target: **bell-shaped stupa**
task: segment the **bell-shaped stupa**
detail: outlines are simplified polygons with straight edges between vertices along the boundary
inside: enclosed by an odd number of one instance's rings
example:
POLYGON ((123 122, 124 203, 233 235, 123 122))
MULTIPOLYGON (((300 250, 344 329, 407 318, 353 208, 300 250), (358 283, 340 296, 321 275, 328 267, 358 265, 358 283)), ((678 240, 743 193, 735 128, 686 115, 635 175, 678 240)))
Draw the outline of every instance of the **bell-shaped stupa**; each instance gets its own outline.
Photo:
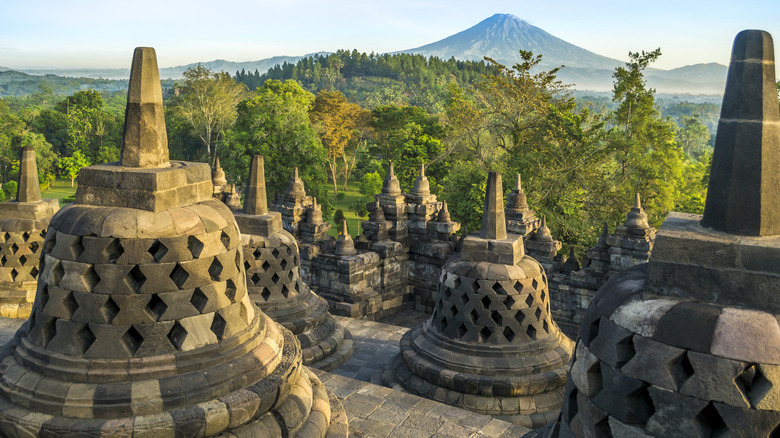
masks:
POLYGON ((24 146, 21 151, 19 175, 16 200, 0 203, 0 316, 15 318, 29 318, 36 292, 40 258, 44 239, 51 218, 59 209, 58 199, 42 199, 39 184, 35 152, 33 146, 24 146))
POLYGON ((131 436, 135 437, 282 436, 323 437, 330 430, 346 435, 345 425, 330 420, 339 416, 321 382, 301 364, 301 349, 295 337, 256 308, 247 292, 239 231, 231 210, 213 197, 209 164, 169 161, 159 76, 154 48, 137 48, 133 57, 121 162, 88 167, 81 171, 75 202, 63 208, 52 218, 43 247, 37 295, 29 321, 19 329, 13 341, 0 348, 0 436, 131 436))
POLYGON ((488 180, 481 234, 465 237, 461 254, 452 258, 443 266, 433 312, 429 320, 408 331, 400 341, 401 352, 384 371, 383 378, 388 385, 399 384, 413 393, 442 402, 486 414, 496 415, 527 427, 539 428, 557 416, 561 403, 568 365, 572 355, 573 342, 561 333, 550 314, 550 300, 545 271, 538 262, 524 253, 523 236, 506 233, 500 174, 491 171, 488 180))
MULTIPOLYGON (((632 436, 677 437, 772 437, 780 431, 780 283, 780 211, 777 207, 780 190, 780 115, 778 109, 772 38, 766 31, 748 30, 736 35, 718 127, 704 216, 671 212, 658 232, 649 262, 616 274, 599 290, 583 318, 560 421, 552 424, 537 436, 554 437, 632 436)), ((646 219, 630 213, 628 222, 644 227, 646 219)))
POLYGON ((263 312, 297 336, 302 348, 304 364, 326 370, 331 370, 348 360, 353 350, 353 344, 349 332, 337 323, 328 310, 328 303, 312 291, 301 279, 299 248, 293 236, 282 228, 282 218, 279 212, 268 211, 265 185, 263 156, 255 155, 252 161, 243 212, 235 214, 241 233, 246 271, 247 287, 251 298, 263 312))

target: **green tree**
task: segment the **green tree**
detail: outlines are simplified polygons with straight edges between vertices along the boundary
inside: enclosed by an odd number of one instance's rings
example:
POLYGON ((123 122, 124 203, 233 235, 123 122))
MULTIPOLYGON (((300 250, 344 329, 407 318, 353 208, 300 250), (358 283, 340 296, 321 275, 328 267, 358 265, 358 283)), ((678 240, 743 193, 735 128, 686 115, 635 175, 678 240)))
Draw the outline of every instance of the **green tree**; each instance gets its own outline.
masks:
POLYGON ((246 86, 237 82, 224 72, 214 73, 201 65, 187 69, 183 74, 184 80, 179 89, 179 95, 172 100, 171 105, 173 111, 187 122, 192 131, 201 141, 206 150, 209 162, 213 161, 216 147, 211 148, 220 141, 224 132, 232 126, 237 117, 236 106, 246 95, 246 86))
POLYGON ((71 185, 73 188, 75 179, 78 175, 81 169, 90 165, 90 164, 86 157, 80 151, 76 150, 70 157, 62 157, 59 162, 60 166, 64 175, 71 179, 71 185))
POLYGON ((327 153, 310 122, 309 113, 315 98, 313 94, 305 90, 295 81, 268 80, 247 99, 238 105, 238 115, 235 125, 226 137, 227 152, 221 160, 230 180, 235 181, 241 188, 245 183, 248 175, 251 158, 254 154, 264 155, 266 183, 269 201, 284 193, 287 182, 293 174, 293 168, 298 166, 300 178, 305 182, 307 193, 318 198, 326 216, 333 210, 327 196, 327 171, 326 167, 327 153))
POLYGON ((683 116, 680 120, 680 127, 677 132, 676 137, 676 142, 688 156, 698 159, 709 150, 710 133, 707 127, 699 121, 698 117, 692 116, 683 116))

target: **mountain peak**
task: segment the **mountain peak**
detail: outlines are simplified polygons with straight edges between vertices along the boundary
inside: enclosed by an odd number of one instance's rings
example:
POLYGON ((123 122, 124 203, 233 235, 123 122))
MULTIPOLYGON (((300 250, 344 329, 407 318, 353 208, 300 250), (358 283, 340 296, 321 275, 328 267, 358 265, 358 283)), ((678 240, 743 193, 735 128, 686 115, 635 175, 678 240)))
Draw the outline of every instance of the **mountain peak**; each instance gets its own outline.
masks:
POLYGON ((562 40, 512 14, 498 13, 481 21, 473 27, 436 42, 416 48, 402 51, 404 53, 415 53, 447 59, 452 57, 465 60, 481 60, 486 56, 506 65, 511 65, 519 60, 519 50, 528 50, 534 53, 543 55, 541 66, 546 68, 557 67, 564 64, 582 68, 613 69, 617 66, 622 66, 623 62, 596 54, 562 40))

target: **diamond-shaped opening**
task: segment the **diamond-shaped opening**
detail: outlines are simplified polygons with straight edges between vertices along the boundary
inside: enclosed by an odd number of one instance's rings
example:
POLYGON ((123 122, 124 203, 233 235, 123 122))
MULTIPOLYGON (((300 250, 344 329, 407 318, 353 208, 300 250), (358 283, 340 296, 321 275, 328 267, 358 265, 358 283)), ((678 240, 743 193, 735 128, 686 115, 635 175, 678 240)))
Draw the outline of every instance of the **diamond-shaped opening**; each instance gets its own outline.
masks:
POLYGON ((534 313, 537 319, 541 319, 541 315, 542 313, 541 308, 537 307, 536 311, 534 313))
POLYGON ((114 300, 109 296, 107 300, 103 305, 100 310, 100 311, 103 316, 105 321, 110 324, 119 312, 121 310, 114 300))
POLYGON ((188 248, 193 258, 198 258, 203 250, 204 246, 203 242, 194 236, 190 235, 188 238, 188 248))
POLYGON ((255 273, 254 272, 250 278, 251 283, 252 282, 254 286, 258 286, 261 280, 261 276, 256 272, 255 273))
POLYGON ((298 257, 296 254, 294 257, 293 255, 293 262, 292 260, 293 265, 297 265, 299 264, 298 257))
POLYGON ((704 432, 703 436, 710 436, 714 437, 719 436, 723 436, 728 430, 727 426, 712 402, 710 402, 706 407, 699 412, 695 418, 695 421, 704 432))
POLYGON ((546 299, 546 293, 543 289, 540 293, 540 300, 543 301, 546 299))
POLYGON ((264 272, 267 272, 268 270, 271 266, 267 260, 264 260, 262 265, 261 266, 264 272))
POLYGON ((455 289, 459 287, 461 283, 460 277, 456 275, 453 281, 453 288, 455 289))
POLYGON ((240 270, 241 266, 242 256, 240 251, 235 251, 235 264, 238 270, 240 270))
POLYGON ((91 264, 81 275, 82 281, 87 290, 91 292, 96 285, 100 282, 100 278, 91 264))
POLYGON ((295 275, 293 270, 289 270, 287 275, 289 280, 292 281, 295 275))
POLYGON ((468 330, 465 324, 461 323, 457 328, 458 336, 462 338, 463 337, 467 334, 468 330))
POLYGON ((477 292, 479 289, 480 288, 479 281, 478 279, 474 279, 472 283, 472 290, 475 292, 477 292))
POLYGON ((282 287, 282 291, 281 292, 284 298, 288 298, 290 295, 290 290, 287 284, 286 284, 282 287))
POLYGON ((0 257, 0 265, 5 266, 7 259, 5 255, 4 255, 0 257))
POLYGON ((38 242, 31 242, 29 246, 31 250, 33 253, 34 254, 39 250, 40 246, 38 242))
POLYGON ((472 322, 472 323, 476 324, 479 318, 479 314, 478 313, 475 309, 471 308, 473 309, 469 312, 469 316, 472 322))
POLYGON ((287 256, 292 255, 293 251, 293 249, 289 246, 286 247, 287 256))
POLYGON ((499 282, 495 282, 492 287, 492 290, 497 294, 506 294, 506 293, 503 287, 499 282))
POLYGON ((523 324, 525 317, 525 315, 523 311, 521 310, 517 310, 515 313, 514 317, 518 324, 521 325, 523 324))
POLYGON ((513 330, 508 326, 506 326, 503 331, 503 335, 505 339, 509 342, 512 342, 515 336, 515 334, 513 330))
POLYGON ((103 251, 104 256, 106 257, 109 263, 115 263, 124 252, 120 239, 113 239, 106 247, 103 251))
POLYGON ((685 351, 679 356, 677 357, 669 363, 670 374, 672 375, 678 388, 694 374, 694 369, 685 351))
POLYGON ((534 290, 538 290, 539 286, 539 283, 537 279, 535 277, 532 281, 532 287, 534 290))
POLYGON ((30 236, 30 233, 25 231, 22 235, 24 243, 25 242, 27 242, 30 236))
POLYGON ((37 292, 35 300, 38 302, 37 308, 42 309, 45 307, 49 299, 48 286, 44 284, 37 292))
POLYGON ((148 250, 148 252, 154 257, 155 261, 160 262, 164 258, 168 251, 168 248, 161 242, 157 238, 155 240, 148 250))
POLYGON ((69 319, 78 308, 78 304, 73 296, 73 292, 69 292, 63 300, 62 304, 64 308, 68 311, 68 317, 69 319))
POLYGON ((503 319, 501 314, 497 311, 493 311, 491 314, 491 319, 499 326, 503 325, 503 319))
POLYGON ((4 235, 4 242, 8 242, 9 238, 10 240, 10 235, 7 231, 4 235))
POLYGON ((278 258, 278 257, 280 253, 277 247, 272 250, 272 255, 274 259, 278 258))
POLYGON ((443 291, 442 289, 442 293, 445 299, 449 299, 452 295, 452 293, 449 287, 443 286, 442 285, 443 291))
POLYGON ((96 339, 95 335, 92 332, 89 328, 87 324, 84 324, 75 334, 73 341, 80 347, 82 354, 86 352, 96 339))
POLYGON ((173 270, 171 271, 170 276, 171 280, 176 284, 177 288, 181 289, 186 282, 189 277, 189 273, 177 263, 173 270))
POLYGON ((272 282, 275 284, 277 284, 280 278, 277 273, 274 273, 271 278, 272 282))
POLYGON ((280 265, 282 269, 286 269, 286 268, 288 264, 288 260, 283 258, 280 263, 280 265))
POLYGON ((527 307, 531 307, 533 305, 534 301, 534 299, 533 294, 531 294, 529 293, 526 298, 525 301, 527 307))
POLYGON ((515 302, 515 300, 511 297, 513 296, 506 296, 502 302, 506 309, 510 309, 514 306, 515 302))
POLYGON ((73 253, 74 258, 78 258, 84 251, 85 249, 82 242, 82 236, 77 236, 76 238, 71 245, 72 255, 73 253))
POLYGON ((19 258, 19 261, 22 266, 24 266, 26 263, 28 259, 25 255, 21 255, 19 258))
POLYGON ((440 333, 445 331, 447 327, 446 318, 444 318, 443 316, 438 318, 438 322, 437 322, 440 333))
POLYGON ((261 259, 262 253, 262 249, 260 248, 256 248, 253 253, 253 257, 257 260, 261 259))
POLYGON ((195 288, 195 289, 190 300, 191 304, 198 310, 198 312, 202 313, 208 304, 208 298, 203 291, 199 288, 195 288))
POLYGON ((15 254, 16 254, 19 249, 19 246, 15 243, 13 243, 11 247, 12 253, 15 254))
POLYGON ((147 308, 152 316, 157 320, 161 320, 160 319, 167 309, 167 304, 156 294, 152 294, 150 299, 147 305, 147 308))
POLYGON ((609 424, 608 417, 607 417, 593 425, 594 432, 593 436, 598 437, 612 437, 613 435, 609 424))
POLYGON ((251 264, 247 261, 249 260, 245 260, 244 263, 244 270, 246 271, 250 269, 251 268, 251 264))
MULTIPOLYGON (((600 327, 600 318, 595 319, 590 325, 587 338, 587 342, 586 346, 589 346, 595 339, 598 336, 600 327)), ((689 361, 687 365, 690 365, 689 361)), ((687 361, 687 356, 686 359, 687 361)))
POLYGON ((760 403, 773 388, 773 384, 762 372, 759 366, 753 364, 746 368, 735 380, 738 386, 745 396, 750 400, 753 405, 760 403))
POLYGON ((215 334, 218 339, 222 339, 225 331, 226 325, 226 321, 219 313, 215 313, 214 318, 210 327, 210 330, 215 334))
POLYGON ((56 335, 56 318, 49 317, 45 317, 40 331, 42 338, 42 343, 45 347, 56 335))
POLYGON ((485 342, 488 340, 493 333, 493 330, 488 327, 481 327, 483 328, 479 331, 480 337, 480 341, 485 342))
POLYGON ((124 333, 122 337, 122 341, 133 355, 137 352, 143 342, 143 338, 139 332, 132 326, 124 333))
POLYGON ((271 291, 267 288, 263 287, 261 294, 260 294, 264 301, 266 301, 270 298, 271 294, 271 291))
POLYGON ((526 332, 527 336, 531 339, 533 340, 537 339, 537 331, 535 327, 531 324, 529 324, 527 329, 526 332))
POLYGON ((14 268, 13 267, 10 273, 12 280, 15 281, 18 276, 18 273, 16 269, 14 268))
POLYGON ((146 279, 145 275, 142 273, 138 265, 135 265, 128 274, 129 283, 133 290, 137 292, 143 285, 145 283, 146 279))
POLYGON ((616 364, 618 368, 622 367, 626 363, 632 359, 636 354, 635 348, 633 342, 633 336, 628 336, 621 340, 615 345, 617 362, 616 364))
POLYGON ((181 350, 182 345, 185 341, 188 334, 182 325, 177 321, 176 321, 169 332, 167 336, 172 345, 177 349, 181 350))
POLYGON ((547 320, 543 321, 542 328, 545 333, 549 333, 549 325, 547 321, 545 321, 547 320))
POLYGON ((237 287, 234 281, 230 279, 226 281, 226 289, 225 293, 227 298, 229 299, 231 303, 235 303, 236 301, 237 287))
POLYGON ((481 300, 481 302, 483 306, 485 309, 489 309, 490 307, 491 301, 489 297, 490 296, 485 295, 481 300))
POLYGON ((231 241, 230 236, 223 230, 221 233, 220 239, 222 243, 226 250, 230 250, 231 241))
POLYGON ((601 369, 601 362, 602 361, 598 360, 589 366, 585 371, 587 378, 590 383, 594 395, 599 393, 603 388, 603 379, 601 369))

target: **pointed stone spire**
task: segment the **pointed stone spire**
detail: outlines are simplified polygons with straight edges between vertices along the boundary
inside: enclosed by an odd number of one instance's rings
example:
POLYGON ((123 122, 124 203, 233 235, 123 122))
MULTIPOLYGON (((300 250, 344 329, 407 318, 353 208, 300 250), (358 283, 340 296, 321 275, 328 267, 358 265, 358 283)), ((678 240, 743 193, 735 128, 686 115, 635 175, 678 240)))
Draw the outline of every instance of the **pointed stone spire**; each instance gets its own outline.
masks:
POLYGON ((235 184, 230 184, 228 193, 225 200, 225 204, 234 212, 241 211, 242 209, 240 195, 237 191, 235 184))
POLYGON ((607 222, 604 222, 602 232, 597 241, 596 248, 602 249, 606 249, 608 247, 607 242, 607 238, 609 233, 608 230, 608 226, 607 222))
POLYGON ((165 121, 163 111, 163 103, 162 92, 155 50, 150 47, 137 47, 134 53, 129 82, 122 149, 121 154, 121 165, 129 167, 162 167, 169 164, 169 154, 165 121))
POLYGON ((214 186, 223 186, 227 184, 226 176, 224 171, 221 167, 219 157, 216 157, 215 162, 214 170, 212 172, 212 182, 214 186))
POLYGON ((506 225, 503 201, 503 190, 501 174, 497 172, 489 172, 483 211, 483 219, 480 233, 480 237, 484 239, 489 239, 502 240, 507 238, 506 225))
POLYGON ((319 224, 323 222, 323 219, 321 207, 317 202, 316 196, 313 199, 312 206, 307 218, 307 222, 310 224, 319 224))
POLYGON ((286 188, 285 197, 289 199, 304 198, 306 194, 303 182, 299 177, 298 173, 298 169, 296 166, 292 177, 289 181, 286 188))
POLYGON ((352 255, 356 254, 356 250, 354 245, 354 241, 348 231, 346 219, 342 219, 342 224, 341 231, 335 244, 334 253, 341 256, 352 255))
POLYGON ((24 202, 28 203, 41 201, 40 185, 39 184, 36 160, 35 151, 34 147, 29 145, 22 148, 20 163, 20 174, 18 183, 16 200, 19 202, 24 202))
POLYGON ((383 222, 386 220, 384 214, 383 209, 381 205, 378 197, 375 197, 375 201, 373 205, 373 208, 369 216, 369 220, 373 222, 383 222))
POLYGON ((250 172, 244 204, 244 213, 254 215, 263 215, 268 213, 265 179, 264 174, 264 158, 260 155, 253 155, 252 162, 250 168, 250 172))
POLYGON ((444 200, 442 204, 442 208, 439 210, 438 214, 437 221, 441 223, 446 223, 451 222, 451 218, 448 209, 446 200, 444 200))
POLYGON ((642 207, 639 193, 636 193, 634 207, 627 213, 625 225, 626 227, 635 228, 649 228, 647 216, 642 207))
POLYGON ((780 234, 780 153, 780 115, 777 102, 773 42, 769 33, 756 30, 747 30, 739 33, 735 39, 716 137, 704 214, 701 225, 731 234, 760 236, 776 235, 780 234))
POLYGON ((397 196, 401 195, 400 183, 394 173, 393 161, 389 161, 389 167, 388 172, 383 182, 382 194, 393 196, 397 196))
POLYGON ((579 261, 576 256, 574 249, 574 247, 571 247, 569 256, 566 260, 562 268, 562 274, 568 274, 572 272, 580 270, 581 266, 579 261))
POLYGON ((522 188, 521 176, 518 172, 516 179, 516 185, 514 189, 509 193, 507 201, 507 210, 518 212, 521 211, 525 211, 529 210, 526 195, 522 188))
POLYGON ((418 176, 415 180, 413 185, 412 194, 420 196, 430 196, 430 187, 429 182, 425 174, 425 165, 421 164, 420 170, 418 176))
POLYGON ((549 229, 546 224, 546 215, 542 216, 541 224, 534 237, 535 240, 542 242, 551 242, 554 240, 549 229))

